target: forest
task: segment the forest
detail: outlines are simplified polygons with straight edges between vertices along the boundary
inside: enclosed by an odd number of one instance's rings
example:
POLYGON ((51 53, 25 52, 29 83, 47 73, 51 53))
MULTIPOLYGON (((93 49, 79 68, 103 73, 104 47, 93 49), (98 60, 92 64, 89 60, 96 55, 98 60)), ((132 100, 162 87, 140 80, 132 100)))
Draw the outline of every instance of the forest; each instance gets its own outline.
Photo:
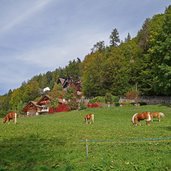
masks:
POLYGON ((168 6, 165 10, 163 14, 159 14, 155 15, 151 18, 147 18, 138 32, 136 36, 132 38, 129 32, 125 40, 120 40, 119 31, 115 27, 109 36, 109 44, 107 47, 104 41, 99 41, 94 45, 89 54, 85 56, 83 61, 77 58, 70 62, 63 68, 60 67, 53 71, 49 71, 43 74, 40 74, 35 76, 26 82, 23 82, 19 88, 13 90, 9 90, 6 94, 0 96, 0 115, 4 115, 8 111, 12 110, 21 111, 24 105, 30 101, 35 100, 42 95, 42 88, 48 87, 51 89, 50 94, 54 99, 62 94, 62 90, 58 82, 58 78, 72 78, 74 81, 81 80, 82 84, 82 91, 85 97, 89 98, 106 95, 106 93, 110 93, 114 96, 123 96, 127 93, 133 90, 138 91, 140 95, 155 96, 171 96, 171 6, 168 6))

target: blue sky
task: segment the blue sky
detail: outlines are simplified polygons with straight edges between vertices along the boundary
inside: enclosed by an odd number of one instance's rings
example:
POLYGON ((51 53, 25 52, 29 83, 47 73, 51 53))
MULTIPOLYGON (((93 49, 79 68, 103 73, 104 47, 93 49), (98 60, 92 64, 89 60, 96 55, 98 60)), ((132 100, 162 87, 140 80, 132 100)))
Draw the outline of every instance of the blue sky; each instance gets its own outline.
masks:
POLYGON ((66 66, 70 60, 76 59, 78 56, 82 61, 89 52, 91 48, 99 41, 104 41, 107 46, 109 43, 109 36, 114 28, 118 29, 121 39, 124 39, 129 32, 132 37, 136 36, 146 18, 149 18, 158 13, 164 13, 166 7, 171 4, 171 0, 90 0, 0 0, 0 80, 0 95, 7 93, 9 89, 14 89, 19 87, 24 82, 41 73, 45 73, 48 71, 52 71, 57 68, 66 66))

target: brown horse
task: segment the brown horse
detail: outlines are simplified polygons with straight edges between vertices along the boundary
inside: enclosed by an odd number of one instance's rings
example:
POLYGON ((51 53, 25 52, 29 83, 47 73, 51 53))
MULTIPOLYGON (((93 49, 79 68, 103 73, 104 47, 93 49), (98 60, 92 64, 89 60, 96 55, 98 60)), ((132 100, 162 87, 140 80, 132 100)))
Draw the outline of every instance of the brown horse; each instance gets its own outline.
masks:
POLYGON ((90 122, 90 124, 93 123, 94 123, 94 114, 88 114, 84 116, 85 122, 87 124, 89 124, 90 122))
POLYGON ((15 112, 9 112, 3 119, 3 123, 10 122, 10 120, 13 120, 16 125, 17 119, 17 113, 15 112))
POLYGON ((143 112, 141 113, 135 113, 132 117, 132 121, 133 125, 138 126, 136 125, 141 125, 140 122, 142 120, 146 120, 146 125, 150 125, 151 117, 150 112, 143 112))
POLYGON ((150 114, 153 122, 153 118, 157 118, 160 123, 160 119, 165 116, 164 113, 160 112, 150 112, 150 114))

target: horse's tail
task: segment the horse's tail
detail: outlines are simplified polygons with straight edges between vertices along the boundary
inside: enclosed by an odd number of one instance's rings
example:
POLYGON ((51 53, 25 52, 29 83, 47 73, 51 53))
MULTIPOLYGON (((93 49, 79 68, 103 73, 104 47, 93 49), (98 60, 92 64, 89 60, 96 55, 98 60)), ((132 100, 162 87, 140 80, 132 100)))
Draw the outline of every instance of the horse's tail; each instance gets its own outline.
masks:
POLYGON ((134 119, 135 117, 138 113, 135 113, 132 117, 132 118, 131 120, 134 125, 135 121, 134 119))
POLYGON ((160 112, 159 113, 161 117, 165 117, 164 113, 160 112))

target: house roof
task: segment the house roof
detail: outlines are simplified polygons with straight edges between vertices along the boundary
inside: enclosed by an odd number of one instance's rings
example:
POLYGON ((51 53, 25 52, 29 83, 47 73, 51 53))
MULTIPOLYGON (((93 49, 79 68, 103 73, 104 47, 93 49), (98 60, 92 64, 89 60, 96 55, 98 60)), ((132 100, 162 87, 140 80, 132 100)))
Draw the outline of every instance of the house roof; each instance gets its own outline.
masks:
POLYGON ((33 101, 30 101, 24 106, 23 111, 27 111, 28 108, 32 106, 37 108, 38 107, 37 102, 33 101))
POLYGON ((43 100, 44 102, 47 101, 47 103, 50 99, 51 101, 51 97, 47 95, 44 95, 44 97, 43 95, 37 103, 37 105, 40 105, 43 100))

